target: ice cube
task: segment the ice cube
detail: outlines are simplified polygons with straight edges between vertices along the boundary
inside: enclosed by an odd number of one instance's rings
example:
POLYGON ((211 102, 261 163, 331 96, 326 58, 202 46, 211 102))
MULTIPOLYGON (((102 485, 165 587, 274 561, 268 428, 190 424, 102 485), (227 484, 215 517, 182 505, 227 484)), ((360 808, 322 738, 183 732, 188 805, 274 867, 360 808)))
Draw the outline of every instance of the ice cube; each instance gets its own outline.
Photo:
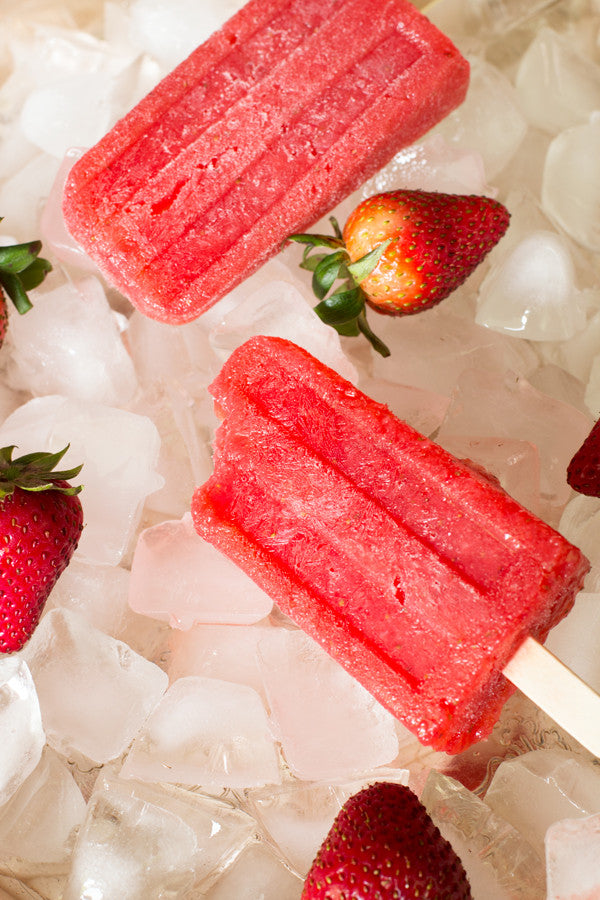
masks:
POLYGON ((545 840, 547 867, 547 900, 594 900, 600 896, 600 814, 583 818, 562 820, 554 823, 547 831, 545 840))
POLYGON ((264 692, 263 683, 257 655, 258 644, 272 627, 269 620, 265 621, 251 626, 237 625, 199 625, 185 632, 173 631, 170 638, 170 661, 168 671, 171 682, 188 675, 198 675, 248 685, 262 696, 264 692))
POLYGON ((428 778, 421 796, 421 801, 444 837, 449 841, 465 867, 474 898, 489 900, 543 900, 545 893, 545 873, 543 864, 532 848, 518 831, 498 815, 475 794, 467 790, 457 781, 432 770, 428 778))
POLYGON ((270 847, 263 842, 256 841, 250 844, 205 896, 207 900, 258 900, 300 900, 303 887, 303 880, 289 870, 276 855, 270 847))
POLYGON ((146 900, 150 897, 184 896, 186 889, 193 885, 204 897, 204 891, 238 856, 254 835, 257 825, 248 815, 224 802, 166 785, 149 785, 100 776, 89 804, 87 816, 76 845, 71 873, 63 900, 79 900, 84 896, 133 900, 146 900))
POLYGON ((78 282, 66 283, 48 292, 36 291, 32 298, 34 304, 27 316, 11 316, 11 351, 7 367, 8 382, 16 389, 29 391, 35 396, 53 394, 114 406, 125 406, 135 394, 137 382, 132 362, 124 346, 118 322, 107 301, 102 285, 96 278, 89 277, 78 282))
POLYGON ((37 153, 22 167, 0 185, 0 207, 3 217, 3 227, 19 241, 29 241, 38 237, 40 210, 51 191, 59 168, 59 161, 42 153, 37 153))
POLYGON ((79 900, 84 897, 99 898, 125 897, 129 900, 141 900, 145 897, 180 896, 193 885, 196 842, 192 829, 183 821, 168 811, 134 798, 129 798, 114 791, 97 792, 91 799, 86 820, 79 836, 63 900, 79 900))
POLYGON ((375 379, 363 377, 359 384, 360 389, 378 402, 383 403, 398 417, 407 422, 418 431, 430 437, 439 428, 446 414, 450 398, 415 386, 395 384, 384 379, 375 379))
POLYGON ((420 143, 414 144, 402 150, 372 178, 365 183, 360 190, 360 198, 367 198, 376 193, 398 189, 412 189, 462 194, 485 194, 491 192, 486 183, 483 161, 480 154, 475 149, 457 147, 447 141, 441 134, 433 133, 420 143))
POLYGON ((394 718, 354 679, 313 641, 300 631, 278 628, 267 634, 259 646, 259 657, 271 715, 287 761, 293 773, 303 780, 341 779, 378 766, 389 764, 399 752, 394 718))
POLYGON ((573 610, 551 631, 546 643, 547 648, 557 656, 598 693, 600 693, 600 660, 598 654, 598 646, 600 646, 600 595, 595 593, 580 592, 577 596, 573 610))
MULTIPOLYGON (((470 319, 454 313, 453 306, 443 304, 420 314, 399 319, 382 315, 373 326, 381 338, 393 347, 393 354, 386 360, 373 353, 372 376, 403 385, 411 385, 449 398, 462 373, 468 368, 479 368, 484 371, 502 373, 509 369, 525 375, 538 364, 538 360, 532 348, 524 341, 509 339, 475 323, 470 319)), ((453 305, 457 299, 455 295, 447 300, 453 305)))
MULTIPOLYGON (((221 323, 210 334, 211 345, 223 363, 235 348, 255 334, 276 336, 292 340, 355 385, 358 377, 355 369, 341 349, 339 337, 335 330, 321 321, 295 285, 283 280, 276 280, 252 293, 248 293, 248 284, 237 289, 244 298, 231 312, 224 316, 221 323)), ((275 263, 281 267, 280 260, 275 263)))
POLYGON ((39 762, 45 742, 45 738, 37 693, 29 667, 23 659, 14 655, 0 658, 0 732, 3 737, 0 747, 0 807, 8 801, 33 771, 39 762))
MULTIPOLYGON (((29 141, 50 156, 61 159, 70 147, 89 147, 96 143, 120 116, 153 86, 159 74, 157 69, 154 81, 148 84, 145 78, 147 67, 141 66, 135 51, 123 52, 78 30, 39 28, 30 44, 30 52, 36 55, 36 63, 30 65, 23 91, 25 95, 19 118, 19 126, 29 141)), ((22 70, 20 65, 14 72, 18 76, 22 70)))
POLYGON ((129 599, 131 607, 139 613, 169 622, 171 626, 185 630, 200 622, 213 623, 248 624, 259 621, 269 614, 273 604, 271 599, 232 562, 196 534, 190 514, 186 513, 181 520, 164 522, 140 532, 132 563, 129 599))
POLYGON ((528 441, 539 449, 541 464, 541 493, 543 502, 548 506, 548 515, 554 516, 557 510, 561 511, 572 494, 565 480, 566 468, 573 454, 587 435, 591 426, 590 418, 578 410, 537 391, 523 378, 509 372, 500 375, 468 368, 462 375, 449 408, 447 416, 438 433, 439 442, 444 442, 451 436, 475 437, 490 436, 528 441))
POLYGON ((392 781, 404 785, 408 784, 409 772, 404 769, 383 768, 371 772, 351 781, 305 783, 296 781, 267 789, 255 789, 245 792, 248 806, 293 871, 304 879, 337 814, 348 799, 363 788, 377 781, 392 781))
POLYGON ((572 237, 581 244, 595 252, 600 251, 600 173, 595 163, 600 153, 600 113, 596 113, 588 123, 567 129, 555 137, 548 150, 544 167, 542 189, 542 204, 548 215, 552 218, 572 237))
POLYGON ((125 628, 129 613, 129 607, 127 602, 130 572, 123 567, 93 566, 72 560, 58 580, 50 596, 47 608, 60 607, 77 612, 94 627, 114 637, 120 637, 125 628))
POLYGON ((522 110, 532 125, 556 135, 567 128, 587 122, 592 111, 600 109, 600 67, 581 55, 566 36, 561 35, 551 28, 542 26, 537 32, 529 47, 521 59, 516 76, 516 86, 522 110))
POLYGON ((32 399, 20 407, 0 425, 2 445, 15 444, 22 453, 45 450, 58 451, 71 444, 63 460, 66 467, 83 464, 80 483, 85 486, 81 494, 85 525, 77 550, 78 559, 92 564, 117 565, 123 557, 140 519, 142 506, 147 495, 162 486, 162 480, 155 470, 159 449, 159 435, 151 420, 122 409, 67 398, 56 394, 32 399))
POLYGON ((40 233, 45 249, 55 256, 59 260, 91 273, 98 273, 96 265, 71 236, 67 230, 62 211, 62 202, 65 184, 69 173, 73 165, 83 154, 83 148, 70 148, 66 153, 57 173, 50 191, 41 213, 40 222, 40 233))
POLYGON ((124 752, 167 687, 168 677, 155 665, 135 653, 125 644, 112 638, 89 625, 76 613, 56 608, 45 615, 22 653, 31 670, 38 693, 44 726, 49 744, 65 756, 80 756, 97 763, 104 763, 117 757, 124 752))
POLYGON ((519 337, 537 341, 568 340, 587 325, 585 311, 579 301, 573 263, 566 244, 559 235, 549 231, 536 231, 524 238, 500 264, 492 267, 481 284, 475 321, 481 325, 519 337))
POLYGON ((559 749, 532 750, 516 758, 503 761, 496 771, 486 794, 486 802, 496 814, 511 823, 531 845, 543 862, 545 857, 544 838, 547 830, 553 822, 566 818, 577 818, 600 813, 600 774, 595 766, 559 749))
POLYGON ((281 778, 276 749, 270 732, 266 711, 258 694, 246 685, 189 675, 174 682, 153 711, 136 737, 121 772, 122 777, 150 781, 163 781, 193 786, 200 785, 207 791, 215 792, 225 788, 240 788, 279 782, 281 778))
POLYGON ((482 467, 491 475, 497 478, 504 490, 529 510, 539 515, 541 511, 540 502, 540 459, 537 447, 530 442, 506 438, 484 437, 471 437, 455 435, 444 435, 437 440, 446 450, 461 459, 466 459, 482 467))
POLYGON ((585 586, 587 591, 600 591, 600 499, 593 497, 589 497, 577 494, 566 506, 560 519, 559 530, 564 536, 582 550, 589 560, 592 567, 585 580, 585 586))
POLYGON ((200 5, 193 0, 172 0, 168 7, 160 0, 133 0, 129 7, 129 26, 127 36, 132 45, 155 57, 166 71, 172 69, 188 55, 196 46, 202 42, 242 5, 243 0, 222 0, 218 3, 213 0, 207 0, 200 5))
POLYGON ((436 127, 436 132, 442 135, 451 145, 466 151, 476 147, 482 155, 487 178, 491 180, 504 168, 517 151, 527 131, 527 122, 520 108, 516 91, 506 76, 492 64, 478 57, 470 57, 471 75, 469 90, 465 101, 436 127))
POLYGON ((11 864, 13 871, 18 865, 17 860, 24 865, 23 875, 27 874, 27 864, 54 864, 66 871, 77 831, 85 816, 86 806, 84 799, 68 767, 54 751, 46 747, 38 765, 7 804, 0 808, 0 859, 11 864))

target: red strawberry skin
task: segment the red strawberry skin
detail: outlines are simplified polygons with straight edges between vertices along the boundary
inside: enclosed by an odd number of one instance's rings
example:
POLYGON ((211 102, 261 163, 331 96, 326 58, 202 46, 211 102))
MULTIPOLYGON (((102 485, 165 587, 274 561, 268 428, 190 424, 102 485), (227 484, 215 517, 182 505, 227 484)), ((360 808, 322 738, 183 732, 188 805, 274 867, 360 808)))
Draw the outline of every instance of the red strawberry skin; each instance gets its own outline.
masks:
POLYGON ((378 311, 394 315, 412 314, 433 306, 445 298, 464 282, 506 231, 510 217, 506 208, 499 202, 484 196, 471 196, 409 190, 397 190, 373 196, 362 202, 350 216, 343 231, 343 240, 353 263, 389 238, 390 243, 374 270, 361 284, 370 305, 378 311))
POLYGON ((593 427, 585 441, 574 455, 567 469, 567 480, 569 484, 575 491, 588 496, 600 497, 600 420, 598 420, 593 427))
MULTIPOLYGON (((28 491, 16 487, 13 492, 0 499, 0 653, 9 653, 19 650, 31 636, 38 622, 47 599, 56 581, 69 562, 77 545, 83 526, 83 513, 79 496, 66 494, 56 490, 28 491)), ((66 486, 64 482, 57 482, 58 486, 66 486)))
POLYGON ((409 788, 395 783, 382 782, 371 785, 350 798, 339 813, 313 864, 305 882, 301 900, 442 900, 471 900, 472 896, 464 868, 449 843, 443 838, 420 802, 409 788))

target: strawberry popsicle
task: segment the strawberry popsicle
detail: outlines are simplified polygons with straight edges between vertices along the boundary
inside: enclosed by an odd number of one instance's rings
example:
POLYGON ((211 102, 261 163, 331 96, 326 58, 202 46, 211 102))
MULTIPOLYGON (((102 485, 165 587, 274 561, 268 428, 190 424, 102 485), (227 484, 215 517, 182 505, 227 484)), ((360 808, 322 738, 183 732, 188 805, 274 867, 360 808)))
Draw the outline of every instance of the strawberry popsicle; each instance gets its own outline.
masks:
POLYGON ((252 0, 188 57, 102 139, 74 165, 66 186, 63 207, 67 228, 114 285, 148 316, 173 324, 193 320, 272 255, 290 233, 304 230, 391 159, 397 150, 419 138, 465 98, 469 65, 450 42, 406 0, 252 0))
POLYGON ((502 672, 520 646, 532 637, 540 642, 570 609, 590 565, 577 548, 507 495, 492 479, 447 453, 294 344, 279 338, 255 337, 234 352, 210 388, 223 421, 217 431, 214 475, 195 492, 191 509, 197 531, 245 570, 299 626, 313 637, 424 743, 450 753, 461 751, 490 732, 513 688, 502 672))

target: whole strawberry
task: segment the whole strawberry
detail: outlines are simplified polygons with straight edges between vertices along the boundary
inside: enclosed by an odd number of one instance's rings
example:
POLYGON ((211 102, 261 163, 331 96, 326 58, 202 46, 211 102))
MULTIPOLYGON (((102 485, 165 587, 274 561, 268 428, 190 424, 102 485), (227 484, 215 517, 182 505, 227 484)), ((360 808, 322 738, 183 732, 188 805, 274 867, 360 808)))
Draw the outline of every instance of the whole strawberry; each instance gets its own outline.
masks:
POLYGON ((77 495, 81 488, 66 483, 80 472, 81 466, 69 470, 55 471, 56 466, 68 448, 55 454, 42 452, 30 454, 13 459, 14 446, 0 448, 0 653, 9 653, 19 650, 30 638, 38 622, 46 601, 56 581, 69 562, 76 547, 83 527, 83 516, 81 503, 77 495))
POLYGON ((410 190, 397 190, 372 196, 362 202, 349 217, 342 233, 333 217, 334 236, 303 234, 290 235, 290 239, 308 245, 301 266, 313 272, 313 290, 320 302, 314 309, 322 319, 344 335, 365 334, 376 350, 386 356, 390 351, 373 334, 366 322, 365 303, 382 313, 393 315, 413 314, 428 309, 447 297, 471 274, 506 231, 510 218, 507 210, 501 203, 484 196, 469 196, 410 190), (329 293, 337 278, 343 278, 341 286, 329 293), (332 252, 319 252, 326 247, 332 252))
POLYGON ((342 808, 318 853, 305 882, 301 900, 414 900, 471 900, 472 895, 463 866, 450 845, 441 835, 424 808, 409 788, 395 783, 375 783, 351 797, 342 808))
POLYGON ((574 455, 568 466, 567 473, 567 480, 569 484, 575 491, 588 496, 600 497, 600 420, 598 420, 581 446, 574 455))
POLYGON ((42 246, 40 240, 15 245, 0 246, 0 347, 3 342, 6 333, 8 321, 7 299, 11 300, 19 313, 23 314, 32 307, 27 292, 36 287, 42 282, 52 267, 48 260, 38 257, 42 246))

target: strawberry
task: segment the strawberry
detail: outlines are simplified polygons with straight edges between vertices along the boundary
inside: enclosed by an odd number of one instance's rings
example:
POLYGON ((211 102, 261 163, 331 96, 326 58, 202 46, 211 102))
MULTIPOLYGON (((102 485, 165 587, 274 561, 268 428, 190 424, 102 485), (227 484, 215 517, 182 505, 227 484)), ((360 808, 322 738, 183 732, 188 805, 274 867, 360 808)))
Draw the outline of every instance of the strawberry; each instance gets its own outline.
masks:
POLYGON ((69 562, 78 542, 83 526, 82 504, 77 495, 81 488, 72 486, 66 481, 79 473, 81 466, 69 470, 55 471, 55 467, 68 448, 54 454, 43 452, 12 458, 14 446, 0 448, 0 637, 0 653, 9 653, 19 650, 30 638, 38 622, 46 601, 56 581, 69 562))
POLYGON ((567 468, 567 480, 569 484, 575 491, 588 496, 600 497, 600 420, 598 420, 581 446, 574 455, 567 468))
POLYGON ((449 843, 443 838, 420 802, 409 788, 395 783, 381 782, 372 785, 352 796, 342 808, 319 851, 306 879, 301 900, 414 900, 470 900, 472 895, 463 866, 449 843))
POLYGON ((397 190, 376 195, 365 200, 350 215, 342 233, 335 219, 331 218, 335 236, 312 234, 293 234, 289 239, 307 245, 301 266, 313 272, 313 290, 320 302, 314 309, 322 319, 344 335, 365 334, 375 349, 386 357, 390 351, 374 336, 366 322, 365 303, 379 312, 391 315, 414 314, 436 305, 462 284, 504 234, 509 224, 509 213, 501 203, 484 196, 469 196, 410 190, 397 190), (329 293, 337 278, 345 279, 341 286, 329 293), (312 253, 325 247, 332 251, 312 253))
POLYGON ((42 246, 40 240, 14 245, 0 246, 0 347, 3 342, 6 333, 8 322, 7 299, 12 300, 18 312, 22 314, 28 311, 32 305, 27 294, 28 291, 38 286, 44 279, 52 267, 48 260, 38 257, 42 246))

